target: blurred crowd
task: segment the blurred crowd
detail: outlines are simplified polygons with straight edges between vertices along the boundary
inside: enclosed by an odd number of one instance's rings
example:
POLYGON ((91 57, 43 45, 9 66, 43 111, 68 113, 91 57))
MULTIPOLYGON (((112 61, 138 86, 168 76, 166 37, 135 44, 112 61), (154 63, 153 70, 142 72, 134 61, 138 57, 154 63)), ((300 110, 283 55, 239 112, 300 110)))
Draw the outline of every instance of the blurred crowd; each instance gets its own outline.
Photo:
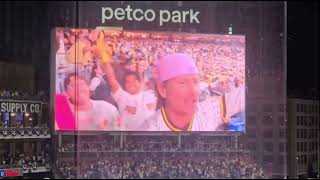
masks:
POLYGON ((0 169, 11 168, 15 168, 13 167, 27 169, 30 167, 48 166, 51 162, 50 159, 48 152, 42 151, 38 154, 29 154, 29 155, 22 153, 20 153, 13 155, 9 153, 4 153, 2 156, 3 159, 0 166, 0 169))
MULTIPOLYGON (((222 153, 207 153, 203 154, 183 153, 170 153, 160 154, 156 153, 140 154, 131 154, 127 156, 119 154, 112 154, 106 155, 96 158, 81 159, 79 163, 80 169, 78 176, 80 178, 88 179, 95 178, 107 178, 118 179, 127 178, 131 179, 154 178, 167 178, 171 179, 182 178, 237 178, 267 178, 263 170, 252 158, 248 153, 222 153)), ((76 164, 72 164, 72 161, 65 160, 60 163, 60 171, 64 178, 73 178, 76 176, 75 171, 76 164)))
POLYGON ((74 165, 73 161, 69 160, 70 161, 66 160, 62 160, 60 161, 59 161, 57 165, 58 167, 58 172, 61 174, 62 178, 69 179, 74 179, 76 178, 75 173, 75 163, 74 165))
MULTIPOLYGON (((59 171, 64 178, 82 178, 86 179, 97 178, 107 178, 118 179, 127 178, 131 179, 142 178, 171 178, 169 179, 181 178, 268 178, 261 166, 257 164, 250 152, 239 143, 236 147, 236 142, 234 138, 230 137, 210 136, 181 136, 179 148, 177 136, 126 136, 122 148, 120 144, 116 144, 111 138, 104 142, 95 141, 93 137, 84 140, 80 140, 80 152, 94 152, 89 154, 83 153, 77 162, 73 158, 66 155, 62 156, 57 162, 59 171), (76 176, 76 167, 79 167, 78 176, 76 176)), ((60 152, 74 151, 74 147, 73 143, 66 143, 60 148, 60 152)))
MULTIPOLYGON (((124 142, 122 148, 119 144, 115 144, 112 140, 104 140, 99 141, 95 140, 89 141, 80 140, 79 147, 79 152, 104 152, 125 151, 132 152, 139 151, 154 152, 161 151, 165 152, 186 151, 193 151, 197 152, 206 151, 228 151, 237 150, 233 140, 229 139, 210 137, 210 140, 206 137, 182 137, 180 147, 179 146, 176 138, 170 137, 164 138, 160 137, 128 136, 124 142)), ((61 147, 59 148, 59 152, 74 152, 75 148, 74 143, 71 142, 67 143, 63 143, 61 147)))
MULTIPOLYGON (((193 35, 147 32, 104 31, 92 30, 83 29, 77 31, 73 29, 61 29, 57 31, 57 72, 61 74, 67 73, 75 70, 75 64, 79 73, 84 75, 88 80, 92 79, 93 69, 100 59, 96 52, 99 46, 97 42, 100 37, 105 41, 105 45, 108 49, 110 58, 116 66, 116 74, 119 81, 121 81, 121 71, 125 70, 137 72, 143 72, 145 81, 148 85, 147 88, 153 88, 152 81, 155 77, 153 68, 159 58, 167 54, 174 53, 187 53, 193 58, 199 71, 200 77, 200 81, 208 84, 211 89, 223 93, 232 90, 232 88, 237 87, 245 83, 245 53, 244 38, 233 36, 228 37, 215 35, 216 36, 193 35), (76 44, 79 48, 79 53, 76 60, 75 51, 76 44), (77 33, 78 38, 75 38, 77 33)), ((59 93, 64 87, 59 87, 62 89, 57 89, 59 93)), ((63 74, 58 77, 64 78, 63 74)))

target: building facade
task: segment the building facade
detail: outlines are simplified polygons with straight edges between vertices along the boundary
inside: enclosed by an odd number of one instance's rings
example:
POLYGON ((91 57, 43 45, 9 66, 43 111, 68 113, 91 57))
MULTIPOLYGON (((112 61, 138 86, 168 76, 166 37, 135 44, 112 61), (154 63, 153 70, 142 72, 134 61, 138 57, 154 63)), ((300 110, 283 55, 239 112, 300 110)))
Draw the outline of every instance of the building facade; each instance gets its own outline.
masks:
POLYGON ((319 109, 319 100, 315 99, 310 99, 288 98, 288 119, 290 130, 290 136, 288 145, 290 150, 289 161, 289 168, 291 172, 292 178, 298 177, 305 178, 314 174, 319 173, 319 109))
MULTIPOLYGON (((232 28, 232 34, 244 34, 246 38, 246 79, 247 83, 246 102, 247 111, 246 115, 247 123, 246 133, 242 137, 248 143, 248 147, 255 153, 257 161, 272 171, 273 176, 282 177, 287 177, 287 146, 286 87, 285 54, 286 44, 285 3, 281 2, 217 2, 213 3, 201 2, 155 2, 151 1, 141 2, 110 1, 101 3, 112 7, 125 7, 129 5, 143 9, 150 8, 157 10, 162 9, 187 9, 194 8, 201 11, 201 24, 166 24, 160 28, 157 22, 109 21, 108 26, 121 26, 128 30, 173 31, 183 32, 228 34, 232 28)), ((18 63, 25 63, 32 64, 35 68, 35 89, 49 89, 48 84, 50 77, 50 32, 55 27, 73 27, 94 28, 98 26, 107 26, 101 24, 100 16, 94 14, 100 15, 100 11, 86 11, 85 6, 87 2, 77 2, 45 2, 41 3, 1 2, 0 9, 0 22, 6 28, 0 28, 0 57, 13 60, 18 63)), ((90 6, 100 8, 101 4, 96 2, 90 2, 90 6)), ((52 128, 52 122, 48 123, 52 128)))

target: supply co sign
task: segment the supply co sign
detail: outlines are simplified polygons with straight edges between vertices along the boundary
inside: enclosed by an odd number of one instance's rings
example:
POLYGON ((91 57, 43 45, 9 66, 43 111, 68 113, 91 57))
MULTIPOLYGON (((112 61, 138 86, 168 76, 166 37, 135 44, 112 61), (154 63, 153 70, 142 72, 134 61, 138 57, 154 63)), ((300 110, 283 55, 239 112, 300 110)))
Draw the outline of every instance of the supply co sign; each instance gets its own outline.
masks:
POLYGON ((34 113, 40 113, 42 108, 42 107, 41 103, 30 102, 26 101, 18 101, 0 100, 0 112, 12 112, 17 113, 15 112, 27 113, 25 112, 34 113))

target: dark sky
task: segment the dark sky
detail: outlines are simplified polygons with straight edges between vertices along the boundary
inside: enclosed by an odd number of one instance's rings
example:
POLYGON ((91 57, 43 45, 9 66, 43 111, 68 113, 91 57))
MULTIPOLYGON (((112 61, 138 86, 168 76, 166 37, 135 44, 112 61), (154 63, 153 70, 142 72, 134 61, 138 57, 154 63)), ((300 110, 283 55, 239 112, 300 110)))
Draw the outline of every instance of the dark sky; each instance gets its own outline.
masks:
POLYGON ((288 29, 287 68, 287 78, 288 94, 292 93, 292 89, 300 92, 297 94, 306 94, 310 88, 316 88, 319 93, 318 78, 319 55, 318 48, 319 40, 318 36, 319 26, 318 19, 319 21, 319 3, 315 2, 297 2, 292 2, 288 1, 288 9, 287 16, 288 23, 287 25, 288 29))

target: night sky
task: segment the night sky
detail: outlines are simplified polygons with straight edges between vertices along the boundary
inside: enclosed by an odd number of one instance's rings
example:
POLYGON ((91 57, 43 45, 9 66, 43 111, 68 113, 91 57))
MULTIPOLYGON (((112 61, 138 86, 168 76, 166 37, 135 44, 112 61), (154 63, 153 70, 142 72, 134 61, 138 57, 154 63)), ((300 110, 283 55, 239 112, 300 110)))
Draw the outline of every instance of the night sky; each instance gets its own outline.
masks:
POLYGON ((318 77, 319 55, 318 48, 319 40, 318 36, 319 26, 319 2, 290 2, 289 0, 288 5, 288 19, 288 39, 287 46, 288 44, 287 53, 287 82, 288 94, 303 95, 307 94, 310 89, 314 88, 319 92, 318 77))

